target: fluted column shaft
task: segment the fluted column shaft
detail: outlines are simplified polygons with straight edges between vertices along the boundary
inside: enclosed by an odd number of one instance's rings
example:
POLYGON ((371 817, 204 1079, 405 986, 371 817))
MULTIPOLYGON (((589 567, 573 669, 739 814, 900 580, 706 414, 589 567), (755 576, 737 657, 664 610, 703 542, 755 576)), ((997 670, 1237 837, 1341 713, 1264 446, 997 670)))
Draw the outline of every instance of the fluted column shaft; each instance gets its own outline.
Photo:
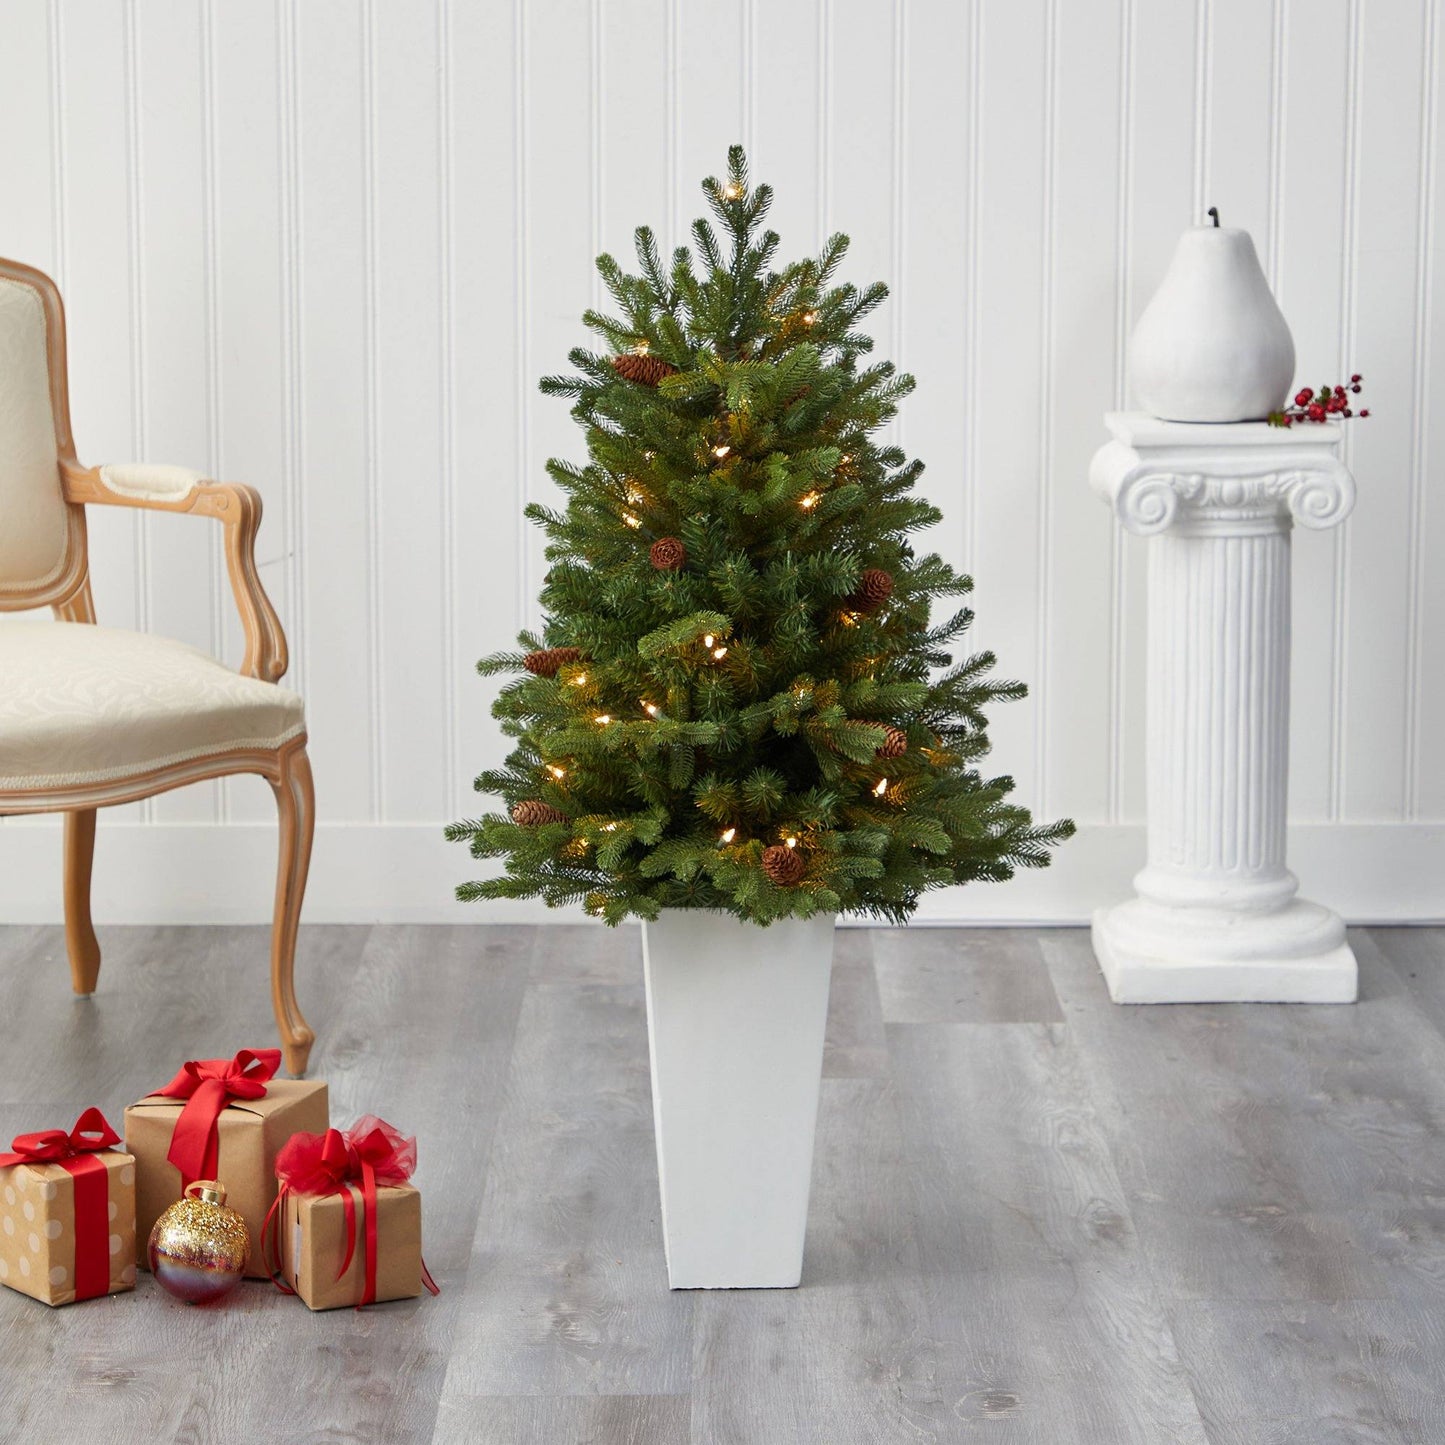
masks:
POLYGON ((1165 903, 1195 903, 1201 883, 1243 906, 1278 906, 1295 891, 1285 865, 1288 726, 1290 543, 1287 520, 1277 516, 1257 532, 1216 534, 1198 527, 1164 533, 1150 542, 1147 719, 1148 868, 1138 881, 1139 892, 1165 903))

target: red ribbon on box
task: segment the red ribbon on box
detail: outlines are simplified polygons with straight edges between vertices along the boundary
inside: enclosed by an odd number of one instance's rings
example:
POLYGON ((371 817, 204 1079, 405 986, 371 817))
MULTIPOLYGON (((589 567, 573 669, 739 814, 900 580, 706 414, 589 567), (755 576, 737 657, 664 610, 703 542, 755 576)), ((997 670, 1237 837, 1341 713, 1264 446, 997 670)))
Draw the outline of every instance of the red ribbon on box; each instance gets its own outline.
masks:
MULTIPOLYGON (((347 1248, 336 1277, 340 1280, 352 1263, 357 1242, 357 1211, 355 1194, 359 1187, 363 1226, 364 1286, 357 1308, 375 1302, 377 1259, 377 1187, 406 1184, 417 1164, 416 1138, 403 1135, 381 1119, 367 1115, 345 1133, 331 1127, 323 1134, 295 1133, 282 1148, 277 1158, 278 1195, 263 1226, 262 1244, 264 1258, 267 1239, 287 1194, 341 1194, 347 1230, 347 1248)), ((440 1291, 423 1262, 422 1274, 425 1287, 435 1296, 440 1291)), ((280 1278, 279 1259, 271 1277, 284 1292, 293 1293, 280 1278)))
POLYGON ((74 1179, 75 1253, 76 1300, 107 1295, 110 1284, 108 1181, 106 1165, 94 1156, 121 1141, 97 1107, 84 1110, 71 1131, 53 1129, 15 1137, 10 1154, 0 1154, 0 1168, 21 1164, 57 1163, 74 1179))
POLYGON ((175 1127, 167 1157, 181 1174, 183 1188, 199 1179, 214 1179, 218 1171, 218 1121, 220 1113, 234 1099, 257 1099, 267 1095, 266 1085, 280 1067, 280 1049, 242 1050, 231 1059, 187 1061, 171 1082, 157 1092, 159 1096, 187 1100, 175 1127))

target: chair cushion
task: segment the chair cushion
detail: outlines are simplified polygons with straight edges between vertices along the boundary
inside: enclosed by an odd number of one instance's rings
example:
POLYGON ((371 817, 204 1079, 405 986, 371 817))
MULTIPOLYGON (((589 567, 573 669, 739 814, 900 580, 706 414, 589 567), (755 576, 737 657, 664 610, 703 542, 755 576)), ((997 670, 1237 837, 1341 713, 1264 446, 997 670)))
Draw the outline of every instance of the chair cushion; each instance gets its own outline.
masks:
POLYGON ((67 560, 67 512, 61 489, 50 390, 46 318, 40 294, 31 285, 10 277, 0 277, 0 594, 30 591, 58 578, 67 560))
POLYGON ((66 788, 117 780, 212 753, 239 748, 274 748, 305 731, 302 698, 287 689, 236 673, 205 653, 162 637, 78 623, 0 620, 0 792, 66 788))

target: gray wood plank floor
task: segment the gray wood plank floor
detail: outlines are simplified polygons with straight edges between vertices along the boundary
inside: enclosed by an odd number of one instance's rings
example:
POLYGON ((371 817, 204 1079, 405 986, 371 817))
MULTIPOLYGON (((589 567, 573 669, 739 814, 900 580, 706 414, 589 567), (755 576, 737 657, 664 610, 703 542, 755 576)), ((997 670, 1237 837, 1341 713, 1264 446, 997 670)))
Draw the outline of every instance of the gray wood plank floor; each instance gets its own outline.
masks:
MULTIPOLYGON (((337 1121, 370 1110, 419 1135, 427 1257, 444 1290, 440 1298, 318 1315, 256 1283, 209 1312, 174 1303, 144 1275, 135 1294, 53 1312, 0 1288, 0 1438, 34 1442, 104 1435, 108 1441, 558 1442, 562 1445, 863 1445, 974 1440, 1026 1445, 1430 1445, 1445 1443, 1445 929, 1357 931, 1363 994, 1357 1007, 1112 1007, 1081 931, 844 930, 838 938, 804 1282, 798 1291, 670 1293, 658 1221, 638 932, 559 925, 542 928, 306 928, 299 961, 302 1001, 320 1036, 312 1073, 329 1081, 337 1121)), ((112 1118, 188 1058, 271 1041, 263 929, 106 929, 100 993, 89 1003, 71 998, 59 929, 0 928, 0 971, 8 1002, 0 1050, 0 1143, 98 1102, 112 1118)))

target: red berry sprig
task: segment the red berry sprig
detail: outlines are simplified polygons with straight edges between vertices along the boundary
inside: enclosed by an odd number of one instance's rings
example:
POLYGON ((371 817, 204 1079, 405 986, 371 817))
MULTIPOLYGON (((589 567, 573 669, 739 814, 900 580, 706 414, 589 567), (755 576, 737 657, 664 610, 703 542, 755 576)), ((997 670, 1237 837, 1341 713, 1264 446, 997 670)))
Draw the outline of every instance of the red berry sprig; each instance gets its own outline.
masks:
POLYGON ((1364 419, 1371 414, 1367 408, 1356 413, 1351 406, 1350 396, 1361 392, 1362 375, 1353 373, 1348 384, 1340 384, 1333 387, 1324 386, 1316 393, 1309 388, 1303 388, 1294 396, 1292 406, 1270 413, 1268 421, 1272 426, 1287 427, 1298 421, 1322 423, 1335 417, 1347 419, 1357 416, 1364 419))

